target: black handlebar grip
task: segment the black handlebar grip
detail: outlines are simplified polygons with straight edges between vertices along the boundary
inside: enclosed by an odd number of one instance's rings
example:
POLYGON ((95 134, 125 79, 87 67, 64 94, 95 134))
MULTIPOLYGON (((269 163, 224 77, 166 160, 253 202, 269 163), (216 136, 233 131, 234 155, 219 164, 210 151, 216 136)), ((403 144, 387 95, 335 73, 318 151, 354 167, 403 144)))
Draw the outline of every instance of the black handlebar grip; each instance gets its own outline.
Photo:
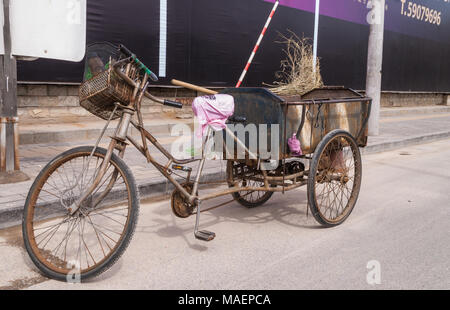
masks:
POLYGON ((173 107, 181 109, 183 107, 182 103, 181 103, 174 101, 168 100, 164 100, 164 105, 173 107))
POLYGON ((129 49, 124 46, 125 45, 120 44, 119 46, 119 50, 123 53, 128 57, 134 56, 133 55, 133 54, 129 49))
POLYGON ((230 122, 239 123, 245 123, 247 119, 246 117, 242 116, 233 116, 228 119, 230 122))
POLYGON ((119 49, 125 56, 129 57, 133 57, 133 61, 139 65, 141 69, 145 70, 151 80, 155 82, 158 82, 159 80, 156 74, 155 74, 138 59, 135 54, 134 54, 127 48, 123 45, 121 44, 119 45, 119 49))

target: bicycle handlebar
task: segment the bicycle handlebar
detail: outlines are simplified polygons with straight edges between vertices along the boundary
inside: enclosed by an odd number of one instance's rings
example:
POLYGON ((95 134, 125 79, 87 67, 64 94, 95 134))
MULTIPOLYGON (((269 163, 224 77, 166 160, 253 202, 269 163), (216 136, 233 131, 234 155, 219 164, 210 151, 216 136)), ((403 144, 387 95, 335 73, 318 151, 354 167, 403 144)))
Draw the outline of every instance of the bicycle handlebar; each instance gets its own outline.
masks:
POLYGON ((228 121, 235 123, 245 123, 247 120, 248 119, 244 116, 233 116, 229 118, 228 117, 228 121))
POLYGON ((181 109, 183 107, 182 103, 174 101, 168 100, 164 100, 164 105, 173 107, 181 109))
POLYGON ((120 51, 128 57, 131 57, 134 62, 142 69, 146 72, 152 81, 156 82, 158 81, 158 77, 143 63, 138 59, 134 53, 133 53, 127 48, 124 45, 120 44, 119 47, 120 51))
MULTIPOLYGON (((119 45, 120 51, 125 54, 126 57, 131 57, 133 61, 140 65, 141 68, 144 69, 153 81, 158 81, 158 77, 146 67, 143 63, 139 61, 133 53, 123 45, 119 45)), ((182 103, 174 101, 161 99, 152 95, 145 89, 144 95, 151 100, 167 106, 169 106, 181 109, 183 107, 182 103)), ((136 83, 132 80, 126 75, 118 69, 117 65, 126 60, 122 60, 114 65, 114 69, 118 75, 122 77, 127 83, 136 88, 136 83)))
POLYGON ((131 57, 133 55, 134 55, 129 49, 124 46, 125 45, 120 44, 119 46, 119 50, 124 54, 126 55, 124 56, 131 57))
POLYGON ((154 96, 147 91, 145 91, 144 95, 151 100, 167 106, 171 106, 172 107, 182 109, 183 106, 182 103, 170 100, 165 99, 161 99, 157 97, 154 96))

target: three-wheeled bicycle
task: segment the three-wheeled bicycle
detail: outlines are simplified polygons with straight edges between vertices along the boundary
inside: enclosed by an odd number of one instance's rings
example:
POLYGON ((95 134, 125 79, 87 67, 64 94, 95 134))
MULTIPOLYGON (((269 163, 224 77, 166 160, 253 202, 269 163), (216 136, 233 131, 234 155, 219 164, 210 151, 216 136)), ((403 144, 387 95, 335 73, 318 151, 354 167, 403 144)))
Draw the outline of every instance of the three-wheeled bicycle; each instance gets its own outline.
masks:
MULTIPOLYGON (((247 207, 256 207, 268 201, 275 192, 286 192, 307 184, 308 203, 313 216, 319 223, 328 227, 338 225, 346 220, 355 206, 361 186, 362 168, 360 149, 367 144, 367 122, 369 115, 371 100, 352 90, 341 87, 317 89, 302 96, 280 97, 263 88, 228 88, 220 93, 233 96, 235 104, 234 115, 228 120, 228 124, 264 124, 268 132, 267 139, 278 141, 276 159, 264 157, 258 151, 252 152, 248 140, 242 141, 228 125, 223 131, 223 137, 231 137, 233 149, 225 146, 227 165, 225 188, 203 194, 198 190, 206 158, 205 152, 200 158, 178 159, 171 155, 144 126, 141 107, 144 96, 156 102, 178 108, 182 107, 181 103, 157 98, 147 91, 150 80, 157 81, 157 77, 127 47, 101 43, 89 45, 86 56, 85 80, 80 88, 80 105, 107 122, 95 146, 76 147, 57 156, 45 166, 36 178, 30 190, 24 207, 23 232, 25 246, 34 264, 48 277, 65 281, 76 272, 82 280, 98 275, 113 265, 123 253, 129 243, 136 228, 139 210, 139 196, 137 184, 130 169, 123 160, 127 146, 131 144, 175 186, 170 203, 175 216, 185 218, 196 214, 194 234, 197 239, 209 241, 215 238, 215 233, 199 229, 203 201, 230 194, 234 200, 247 207), (118 125, 106 149, 98 146, 109 124, 113 119, 118 119, 118 125), (302 153, 293 155, 286 142, 294 135, 301 143, 302 153), (164 163, 158 162, 150 152, 149 143, 155 146, 168 160, 164 163), (128 132, 131 124, 140 133, 140 142, 128 132), (192 169, 186 165, 198 162, 198 169, 191 181, 192 169), (240 158, 234 150, 237 144, 244 149, 244 156, 240 158), (181 182, 176 176, 182 173, 186 175, 181 182)), ((205 140, 205 146, 212 135, 209 128, 205 140)))

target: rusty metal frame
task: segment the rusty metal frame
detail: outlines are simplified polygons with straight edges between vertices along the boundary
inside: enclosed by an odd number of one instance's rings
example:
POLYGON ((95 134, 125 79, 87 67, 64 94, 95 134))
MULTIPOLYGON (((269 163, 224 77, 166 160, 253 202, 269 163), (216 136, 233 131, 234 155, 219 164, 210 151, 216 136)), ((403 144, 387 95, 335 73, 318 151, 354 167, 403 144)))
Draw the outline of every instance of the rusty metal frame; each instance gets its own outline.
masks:
POLYGON ((340 103, 354 103, 356 102, 367 103, 366 107, 367 107, 360 131, 356 137, 354 137, 357 141, 363 134, 366 129, 368 121, 370 117, 370 113, 372 104, 372 98, 366 97, 351 89, 347 89, 350 91, 359 96, 359 98, 353 98, 355 97, 333 99, 329 98, 319 99, 307 99, 296 101, 285 101, 281 103, 281 105, 288 106, 298 106, 300 105, 304 107, 302 111, 302 117, 300 125, 297 131, 297 136, 298 138, 304 126, 306 115, 306 107, 310 107, 316 105, 320 106, 325 105, 340 103))
MULTIPOLYGON (((286 159, 283 155, 283 176, 268 176, 266 171, 262 171, 262 178, 257 179, 265 183, 262 187, 235 187, 201 196, 189 193, 173 176, 173 172, 170 167, 172 163, 182 165, 199 162, 193 193, 197 193, 199 182, 206 159, 205 151, 201 159, 196 158, 180 160, 171 155, 144 126, 141 110, 141 103, 144 96, 163 105, 164 101, 147 92, 148 78, 146 73, 141 81, 134 81, 127 76, 130 67, 124 72, 118 69, 118 65, 130 60, 124 59, 113 65, 115 72, 126 82, 134 87, 132 99, 129 106, 119 106, 122 110, 119 124, 110 143, 99 173, 91 186, 81 197, 75 205, 74 212, 78 209, 81 203, 93 190, 104 176, 107 165, 115 149, 119 149, 122 158, 128 141, 146 158, 148 163, 152 164, 163 176, 167 178, 184 197, 191 203, 198 205, 203 201, 238 192, 245 191, 284 192, 298 188, 306 184, 309 171, 305 171, 286 176, 286 159), (164 165, 156 161, 149 151, 148 142, 154 145, 169 161, 164 165), (139 131, 141 138, 141 143, 135 140, 128 132, 129 123, 139 131), (136 113, 137 121, 131 119, 136 113), (272 188, 271 185, 278 185, 272 188)), ((371 98, 361 96, 360 98, 318 99, 310 99, 281 103, 284 107, 285 119, 289 106, 301 105, 305 106, 352 102, 368 102, 370 113, 371 98)), ((232 131, 227 128, 225 130, 234 137, 234 141, 241 144, 249 158, 255 160, 256 155, 251 152, 238 138, 232 131)), ((306 113, 305 108, 303 110, 301 123, 297 132, 300 133, 305 123, 306 113)), ((369 117, 367 112, 359 135, 363 134, 369 117)), ((286 119, 283 131, 284 140, 286 140, 286 119)), ((206 139, 204 146, 210 137, 210 127, 206 139)), ((285 145, 284 150, 285 155, 287 150, 285 145)), ((308 159, 307 155, 301 157, 308 159)), ((112 181, 111 187, 115 183, 112 181)))
POLYGON ((9 172, 16 171, 20 170, 19 151, 19 138, 18 125, 19 117, 1 117, 0 120, 0 171, 3 172, 7 171, 9 172), (8 152, 6 149, 6 141, 8 138, 7 131, 12 132, 12 136, 14 148, 8 152), (13 157, 13 167, 7 167, 6 158, 8 155, 13 157))

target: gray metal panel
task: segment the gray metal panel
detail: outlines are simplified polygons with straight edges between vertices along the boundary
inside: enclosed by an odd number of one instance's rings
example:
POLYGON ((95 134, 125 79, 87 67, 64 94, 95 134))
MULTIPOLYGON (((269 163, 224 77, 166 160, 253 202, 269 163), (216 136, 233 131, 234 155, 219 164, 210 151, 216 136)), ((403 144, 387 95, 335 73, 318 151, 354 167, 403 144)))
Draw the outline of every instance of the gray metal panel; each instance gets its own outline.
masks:
MULTIPOLYGON (((314 153, 316 147, 326 134, 336 129, 342 129, 348 131, 357 141, 360 146, 365 146, 367 142, 367 127, 364 122, 368 115, 369 102, 364 96, 350 89, 342 87, 324 87, 307 93, 302 96, 286 96, 280 97, 263 88, 233 88, 225 89, 222 93, 233 95, 235 102, 235 111, 234 116, 242 116, 247 118, 244 126, 251 124, 258 126, 262 124, 279 125, 279 158, 290 157, 289 153, 284 155, 284 150, 290 137, 297 132, 301 124, 303 109, 306 109, 305 120, 299 138, 304 155, 314 153), (330 99, 339 101, 335 103, 320 103, 301 105, 285 105, 284 102, 297 102, 310 99, 319 100, 325 102, 330 99), (284 128, 286 124, 286 136, 284 136, 284 128)), ((271 144, 271 131, 269 125, 269 131, 267 145, 271 144)), ((244 144, 249 147, 248 136, 244 144)))
MULTIPOLYGON (((279 141, 283 140, 284 113, 281 104, 285 101, 265 88, 229 88, 222 91, 220 93, 232 95, 234 97, 235 105, 235 111, 234 116, 241 116, 246 117, 246 121, 243 125, 255 124, 258 130, 260 125, 264 124, 268 125, 267 145, 270 151, 272 127, 272 125, 279 125, 279 141)), ((247 136, 245 140, 246 147, 249 147, 249 137, 247 136)), ((280 144, 279 149, 282 153, 282 147, 280 144)), ((258 151, 260 146, 258 140, 258 151)))

